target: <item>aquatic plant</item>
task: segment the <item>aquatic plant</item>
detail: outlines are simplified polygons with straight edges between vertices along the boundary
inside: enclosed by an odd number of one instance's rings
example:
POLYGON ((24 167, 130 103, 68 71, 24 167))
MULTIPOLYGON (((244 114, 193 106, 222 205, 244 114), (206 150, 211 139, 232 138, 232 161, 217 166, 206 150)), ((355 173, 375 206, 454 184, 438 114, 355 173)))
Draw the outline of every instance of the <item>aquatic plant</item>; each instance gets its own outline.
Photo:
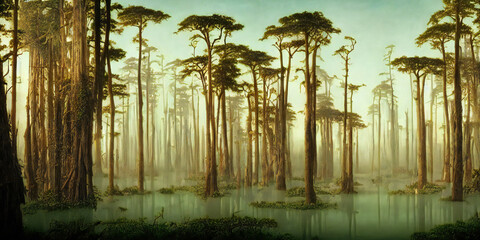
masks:
POLYGON ((393 191, 390 191, 389 194, 394 195, 413 194, 432 194, 440 192, 444 189, 445 189, 445 186, 427 182, 422 189, 418 189, 417 186, 417 182, 415 182, 411 184, 406 186, 405 189, 401 189, 393 191))
POLYGON ((28 229, 25 230, 27 239, 186 239, 280 239, 293 239, 289 234, 274 234, 267 230, 278 226, 275 220, 266 218, 260 219, 249 217, 245 217, 231 216, 233 217, 215 219, 209 218, 203 218, 190 220, 183 222, 170 222, 150 223, 144 218, 136 220, 130 220, 125 218, 121 218, 113 221, 103 222, 86 223, 82 221, 68 222, 70 223, 53 222, 50 229, 46 233, 33 232, 28 229))
POLYGON ((480 220, 478 214, 473 217, 465 221, 457 221, 456 223, 439 225, 427 232, 419 232, 412 234, 411 239, 414 240, 449 240, 453 239, 472 240, 480 239, 480 220))
MULTIPOLYGON (((295 187, 288 189, 286 192, 286 196, 289 197, 305 197, 305 187, 295 187)), ((331 195, 332 193, 328 191, 324 190, 323 190, 318 186, 314 186, 315 192, 318 195, 331 195)))
POLYGON ((262 201, 258 202, 251 202, 250 205, 254 207, 261 208, 287 209, 305 210, 314 209, 321 209, 334 208, 338 205, 335 204, 323 202, 317 200, 317 203, 313 204, 307 204, 305 201, 301 200, 300 201, 286 202, 283 201, 271 202, 262 201))
POLYGON ((175 193, 175 189, 174 191, 173 187, 169 187, 171 188, 162 188, 158 190, 159 193, 164 194, 171 194, 175 193))
POLYGON ((22 208, 23 214, 33 214, 40 210, 54 211, 55 210, 64 210, 74 208, 93 208, 95 209, 97 205, 97 201, 101 201, 102 199, 96 188, 94 188, 94 194, 88 198, 84 201, 72 202, 60 196, 58 196, 51 190, 46 191, 40 194, 38 199, 34 201, 30 201, 25 204, 22 208))

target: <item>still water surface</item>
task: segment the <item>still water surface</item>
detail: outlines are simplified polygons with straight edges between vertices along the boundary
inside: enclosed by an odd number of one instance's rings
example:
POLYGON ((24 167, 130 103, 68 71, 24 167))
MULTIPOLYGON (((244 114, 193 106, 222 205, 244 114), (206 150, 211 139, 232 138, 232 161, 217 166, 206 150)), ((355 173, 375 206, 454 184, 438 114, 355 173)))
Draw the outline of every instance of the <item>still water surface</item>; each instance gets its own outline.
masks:
MULTIPOLYGON (((464 202, 451 202, 440 199, 451 194, 448 187, 442 193, 430 195, 389 195, 387 191, 400 188, 410 181, 390 183, 385 183, 380 186, 369 183, 368 179, 360 182, 365 185, 355 188, 360 193, 349 195, 320 195, 319 199, 337 203, 338 207, 334 209, 320 210, 309 210, 261 209, 248 206, 251 201, 276 201, 285 199, 284 192, 275 191, 273 187, 234 190, 226 197, 203 200, 188 192, 178 192, 174 194, 161 194, 154 191, 150 194, 144 195, 105 197, 98 205, 96 210, 88 209, 75 209, 51 212, 41 211, 35 214, 24 216, 24 223, 27 228, 46 231, 53 220, 62 221, 70 221, 81 219, 89 222, 94 221, 112 220, 123 217, 134 219, 145 218, 151 221, 164 209, 164 221, 181 221, 194 218, 207 217, 215 218, 232 216, 232 214, 262 218, 274 218, 278 223, 278 232, 289 233, 298 238, 309 239, 316 237, 323 239, 408 239, 413 232, 428 230, 437 224, 451 223, 469 218, 480 209, 480 194, 467 195, 464 202), (123 212, 119 207, 128 209, 123 212)), ((157 189, 170 185, 193 184, 178 177, 162 177, 162 179, 154 178, 155 186, 147 178, 146 185, 148 189, 157 189)), ((118 183, 121 188, 135 185, 136 179, 119 179, 118 183)), ((106 183, 106 179, 96 179, 94 183, 102 189, 106 183)), ((289 187, 304 184, 298 181, 291 181, 289 187)), ((289 201, 297 198, 288 198, 289 201)))

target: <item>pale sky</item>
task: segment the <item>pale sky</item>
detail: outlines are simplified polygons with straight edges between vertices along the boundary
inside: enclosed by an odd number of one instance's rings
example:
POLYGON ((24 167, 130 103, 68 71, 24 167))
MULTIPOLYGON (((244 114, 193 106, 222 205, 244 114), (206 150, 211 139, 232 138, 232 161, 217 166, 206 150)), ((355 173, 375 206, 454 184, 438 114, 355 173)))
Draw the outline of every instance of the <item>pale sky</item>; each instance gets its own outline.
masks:
MULTIPOLYGON (((340 58, 331 54, 343 44, 348 44, 343 36, 353 36, 357 41, 356 49, 351 55, 350 77, 348 82, 356 84, 367 84, 354 97, 354 111, 363 116, 364 121, 368 123, 371 119, 367 115, 368 107, 372 101, 371 90, 381 81, 386 79, 378 74, 387 71, 383 57, 386 51, 385 47, 392 44, 396 46, 392 58, 403 56, 419 56, 440 57, 439 52, 430 49, 428 44, 419 49, 415 43, 415 38, 425 30, 431 14, 442 8, 442 0, 275 0, 125 0, 117 1, 126 7, 130 5, 141 5, 145 7, 163 11, 172 17, 160 24, 150 24, 144 32, 144 37, 149 39, 149 44, 159 49, 158 54, 164 54, 166 63, 178 58, 182 60, 191 56, 192 50, 189 46, 189 37, 193 34, 185 32, 174 34, 182 20, 192 14, 201 15, 222 14, 232 17, 245 26, 242 31, 234 32, 230 42, 247 45, 252 49, 265 51, 275 57, 279 54, 272 45, 273 40, 259 41, 266 27, 278 23, 279 18, 298 12, 307 11, 320 11, 333 22, 334 27, 341 29, 341 33, 332 37, 332 44, 321 49, 322 62, 317 63, 331 75, 343 76, 343 64, 340 58)), ((399 121, 402 126, 405 121, 404 113, 410 106, 410 88, 408 76, 394 71, 395 81, 395 92, 399 99, 399 121)), ((127 51, 127 57, 138 57, 137 46, 131 42, 136 33, 137 28, 129 27, 120 35, 114 35, 110 38, 127 51)), ((23 84, 19 85, 18 113, 20 121, 25 114, 25 96, 28 71, 28 54, 23 54, 20 61, 20 66, 23 84)), ((302 110, 305 102, 304 91, 299 92, 299 83, 304 76, 300 76, 300 80, 291 84, 289 99, 293 104, 296 111, 302 110)), ((341 108, 343 101, 342 91, 338 81, 332 88, 336 108, 341 108)), ((303 117, 298 115, 296 137, 303 139, 303 117)), ((295 68, 302 67, 300 60, 304 53, 297 53, 294 63, 295 68)), ((239 79, 251 81, 250 74, 244 74, 239 79)), ((123 62, 112 65, 114 72, 122 66, 123 62)), ((197 53, 204 47, 204 43, 199 41, 197 53)), ((19 136, 23 135, 24 128, 20 123, 19 136)), ((274 62, 273 67, 279 67, 278 62, 274 62)), ((430 101, 428 95, 425 101, 430 101)), ((368 129, 364 134, 369 134, 368 129)))
MULTIPOLYGON (((296 12, 309 11, 320 11, 333 22, 334 26, 341 29, 341 33, 334 36, 330 45, 322 48, 321 55, 324 61, 317 63, 331 75, 343 76, 343 62, 338 56, 332 56, 333 52, 342 45, 349 43, 343 37, 347 35, 354 37, 357 41, 356 49, 351 55, 350 77, 348 82, 356 84, 367 84, 354 97, 354 111, 361 114, 368 123, 370 118, 366 115, 372 100, 371 90, 384 78, 378 74, 387 70, 382 59, 386 51, 385 47, 392 44, 396 46, 393 57, 423 55, 434 57, 440 57, 437 51, 431 50, 428 44, 419 49, 415 43, 415 38, 425 30, 430 15, 442 7, 442 0, 340 0, 336 1, 328 0, 245 0, 241 1, 235 0, 147 0, 118 1, 125 6, 132 5, 142 5, 149 8, 161 10, 172 17, 161 24, 152 24, 144 31, 144 36, 150 40, 150 44, 156 46, 169 62, 177 58, 183 59, 189 57, 193 51, 188 46, 191 33, 173 34, 178 28, 178 23, 190 15, 194 14, 198 15, 223 14, 232 17, 245 26, 242 31, 234 32, 230 42, 249 45, 252 49, 266 51, 273 56, 277 57, 276 49, 272 46, 273 40, 259 41, 266 27, 273 24, 278 24, 278 19, 296 12)), ((399 98, 399 108, 400 124, 404 124, 404 111, 410 107, 410 92, 409 77, 394 71, 395 81, 395 91, 399 98)), ((129 28, 120 36, 116 36, 112 38, 128 51, 128 56, 136 56, 136 46, 131 45, 131 39, 136 33, 136 28, 129 28)), ((293 103, 295 110, 302 110, 305 102, 303 90, 300 94, 298 81, 291 85, 289 99, 293 103)), ((336 107, 341 108, 343 101, 342 91, 337 83, 333 88, 336 107)), ((300 62, 303 53, 298 53, 294 63, 298 67, 302 66, 300 62)), ((239 79, 251 81, 250 75, 246 74, 239 79)), ((300 116, 298 126, 303 126, 303 118, 300 116)), ((205 43, 199 42, 198 47, 203 48, 205 43)), ((297 131, 299 137, 303 136, 301 131, 297 131)), ((272 66, 279 67, 278 61, 272 66)))

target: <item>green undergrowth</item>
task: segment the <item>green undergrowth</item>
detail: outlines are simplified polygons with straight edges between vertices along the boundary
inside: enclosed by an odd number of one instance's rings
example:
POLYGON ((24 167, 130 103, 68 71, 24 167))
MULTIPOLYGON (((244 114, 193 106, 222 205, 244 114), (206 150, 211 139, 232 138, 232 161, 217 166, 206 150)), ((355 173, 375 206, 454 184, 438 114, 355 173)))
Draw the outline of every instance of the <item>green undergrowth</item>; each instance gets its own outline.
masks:
POLYGON ((411 239, 414 240, 450 240, 454 239, 463 240, 475 240, 480 239, 480 219, 477 214, 473 217, 465 221, 457 221, 456 223, 439 225, 427 232, 419 232, 412 234, 411 239))
POLYGON ((303 200, 298 200, 300 201, 284 202, 285 201, 269 202, 264 201, 256 202, 251 202, 250 205, 254 207, 261 208, 287 209, 305 210, 316 209, 323 209, 334 208, 337 206, 336 204, 328 203, 317 200, 317 204, 308 204, 303 200))
MULTIPOLYGON (((286 196, 289 197, 305 197, 305 187, 295 187, 288 189, 286 192, 286 196)), ((315 193, 318 195, 331 195, 332 193, 332 192, 321 189, 319 186, 314 186, 315 193)))
POLYGON ((60 222, 54 222, 48 232, 44 233, 32 232, 26 229, 26 233, 27 239, 186 239, 280 239, 293 239, 289 234, 273 234, 269 229, 276 228, 277 224, 275 220, 271 219, 258 219, 250 217, 245 217, 231 216, 233 217, 216 219, 208 218, 201 218, 178 223, 174 222, 157 222, 149 223, 144 219, 134 220, 130 220, 123 218, 108 222, 103 222, 87 223, 80 221, 66 223, 60 222))
POLYGON ((472 181, 469 183, 465 185, 464 190, 465 193, 471 193, 480 192, 480 169, 475 169, 472 176, 472 181))
POLYGON ((390 191, 389 194, 394 195, 399 195, 418 194, 432 194, 440 192, 444 189, 445 189, 445 186, 440 185, 432 183, 426 183, 422 189, 417 189, 418 184, 419 183, 415 182, 411 184, 406 186, 405 189, 401 189, 393 191, 390 191))
POLYGON ((175 189, 172 187, 168 188, 162 188, 158 190, 159 193, 164 194, 171 194, 175 193, 175 189))
MULTIPOLYGON (((173 194, 178 191, 189 192, 190 192, 203 199, 205 199, 206 198, 205 193, 205 184, 204 182, 199 180, 195 185, 185 186, 171 186, 166 188, 162 188, 158 190, 159 193, 164 194, 173 194)), ((215 192, 213 196, 210 197, 222 197, 228 194, 228 191, 232 190, 237 189, 236 183, 225 181, 220 181, 218 184, 219 190, 215 192)))
POLYGON ((63 197, 59 197, 51 190, 46 191, 39 195, 38 199, 26 202, 26 204, 22 206, 22 210, 23 214, 33 214, 40 210, 54 211, 57 210, 63 210, 75 208, 91 208, 96 209, 97 201, 101 201, 102 199, 96 188, 94 188, 94 194, 86 199, 87 200, 77 202, 73 202, 63 197))
POLYGON ((121 196, 138 195, 142 195, 149 194, 152 192, 144 190, 143 192, 139 190, 140 189, 136 186, 127 187, 122 190, 120 190, 118 186, 115 186, 114 189, 112 189, 108 188, 104 194, 104 195, 109 196, 121 196))

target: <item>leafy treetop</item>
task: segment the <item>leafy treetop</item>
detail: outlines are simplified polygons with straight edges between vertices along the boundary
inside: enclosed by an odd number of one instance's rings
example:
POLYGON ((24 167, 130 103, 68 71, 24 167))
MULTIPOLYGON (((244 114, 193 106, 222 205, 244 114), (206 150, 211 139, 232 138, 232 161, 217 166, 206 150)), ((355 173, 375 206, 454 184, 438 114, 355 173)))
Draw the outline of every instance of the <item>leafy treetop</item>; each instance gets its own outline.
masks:
POLYGON ((141 6, 129 6, 122 11, 118 15, 118 19, 120 20, 120 24, 124 26, 133 26, 138 27, 142 29, 146 27, 148 22, 160 23, 167 19, 171 16, 162 12, 163 11, 149 9, 141 6))

